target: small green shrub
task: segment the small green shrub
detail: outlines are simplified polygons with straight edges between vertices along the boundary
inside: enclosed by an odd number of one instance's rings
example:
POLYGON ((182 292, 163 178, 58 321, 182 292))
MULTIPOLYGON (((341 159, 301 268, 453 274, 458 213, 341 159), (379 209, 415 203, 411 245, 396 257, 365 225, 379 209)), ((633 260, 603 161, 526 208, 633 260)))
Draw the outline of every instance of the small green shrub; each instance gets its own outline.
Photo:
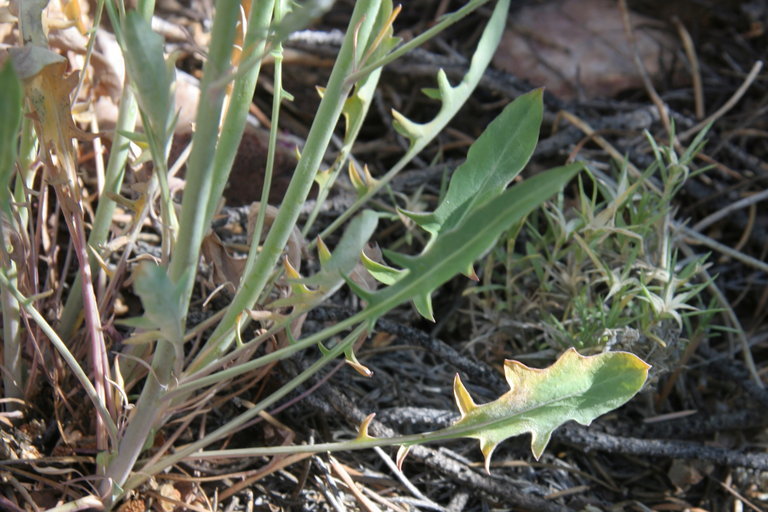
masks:
POLYGON ((496 248, 487 262, 483 282, 470 291, 475 306, 506 339, 505 352, 559 351, 571 345, 588 352, 607 350, 626 350, 636 353, 653 364, 655 373, 673 369, 685 347, 680 338, 684 330, 690 335, 698 329, 706 333, 714 309, 700 294, 709 282, 700 272, 706 268, 706 256, 681 261, 677 249, 678 229, 674 222, 673 198, 690 174, 688 166, 701 145, 703 134, 680 158, 671 147, 658 147, 651 141, 657 159, 642 173, 631 174, 627 163, 619 164, 617 181, 602 173, 589 169, 580 175, 578 200, 575 204, 563 195, 533 213, 496 248), (692 323, 693 316, 699 318, 699 323, 692 323))

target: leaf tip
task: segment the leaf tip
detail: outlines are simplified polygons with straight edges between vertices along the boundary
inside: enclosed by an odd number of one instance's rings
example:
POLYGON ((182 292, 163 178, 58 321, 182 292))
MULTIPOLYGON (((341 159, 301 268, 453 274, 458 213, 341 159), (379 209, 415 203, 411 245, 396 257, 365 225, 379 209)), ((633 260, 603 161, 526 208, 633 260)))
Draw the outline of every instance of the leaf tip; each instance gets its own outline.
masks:
POLYGON ((462 418, 472 411, 477 408, 477 406, 464 385, 458 373, 454 377, 454 396, 462 418))
POLYGON ((543 453, 550 440, 552 431, 536 432, 538 431, 534 430, 530 433, 532 434, 531 443, 531 450, 534 457, 537 462, 543 453))
POLYGON ((375 417, 376 413, 371 413, 362 421, 359 427, 358 432, 358 436, 356 437, 356 441, 369 441, 374 439, 374 437, 370 436, 368 432, 369 427, 371 423, 375 417))
POLYGON ((484 458, 484 468, 486 473, 490 475, 490 466, 493 453, 498 443, 493 442, 489 441, 481 442, 481 450, 483 454, 484 458))
POLYGON ((321 266, 326 263, 331 259, 331 253, 328 247, 318 234, 316 239, 317 243, 317 251, 321 266))
POLYGON ((406 457, 411 449, 411 445, 401 445, 398 450, 396 458, 396 463, 398 470, 402 471, 402 465, 406 457))

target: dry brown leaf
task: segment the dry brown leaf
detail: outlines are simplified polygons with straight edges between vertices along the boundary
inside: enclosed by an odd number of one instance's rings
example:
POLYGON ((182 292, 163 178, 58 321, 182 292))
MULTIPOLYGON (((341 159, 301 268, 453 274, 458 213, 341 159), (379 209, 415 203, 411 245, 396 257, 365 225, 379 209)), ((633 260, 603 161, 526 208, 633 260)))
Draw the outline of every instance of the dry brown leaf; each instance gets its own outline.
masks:
POLYGON ((146 510, 146 506, 143 500, 134 499, 123 502, 117 510, 117 512, 143 512, 146 510))
POLYGON ((216 233, 211 232, 204 238, 201 249, 204 259, 211 265, 213 273, 212 277, 213 283, 217 287, 223 284, 228 283, 232 285, 232 290, 236 289, 245 268, 246 258, 242 257, 235 257, 229 253, 221 240, 216 233))
MULTIPOLYGON (((494 66, 529 81, 536 86, 545 86, 548 91, 564 99, 573 99, 579 95, 583 98, 611 97, 623 90, 642 87, 642 80, 635 68, 619 10, 615 2, 610 0, 554 0, 524 7, 515 14, 513 22, 505 32, 498 51, 493 60, 494 66)), ((676 40, 659 31, 650 29, 654 20, 632 13, 631 21, 634 28, 641 60, 652 77, 660 72, 659 64, 664 48, 678 48, 676 40)))
POLYGON ((181 501, 181 494, 172 483, 165 483, 160 486, 158 490, 159 494, 164 498, 167 498, 167 500, 159 498, 153 505, 154 512, 172 512, 177 506, 175 502, 181 501))

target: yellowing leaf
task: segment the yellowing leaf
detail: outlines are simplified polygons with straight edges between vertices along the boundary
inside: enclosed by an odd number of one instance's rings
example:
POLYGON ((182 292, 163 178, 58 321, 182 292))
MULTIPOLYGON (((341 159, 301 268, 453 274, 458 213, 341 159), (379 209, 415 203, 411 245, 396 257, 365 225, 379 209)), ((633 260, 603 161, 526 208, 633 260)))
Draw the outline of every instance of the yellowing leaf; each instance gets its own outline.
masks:
MULTIPOLYGON (((70 95, 77 82, 77 76, 73 74, 67 76, 66 72, 67 62, 65 58, 47 49, 29 45, 20 49, 15 49, 11 53, 14 65, 23 81, 27 99, 36 122, 39 137, 48 150, 54 150, 64 167, 69 164, 73 156, 72 138, 87 138, 91 136, 76 127, 72 118, 70 95)), ((74 176, 68 177, 74 180, 74 176)))
POLYGON ((624 404, 640 390, 645 382, 650 366, 633 354, 622 352, 608 352, 586 357, 579 354, 572 347, 547 369, 533 369, 517 361, 505 360, 505 376, 511 390, 495 401, 481 405, 476 405, 457 374, 454 383, 454 394, 461 417, 455 424, 444 431, 455 431, 456 435, 478 439, 485 458, 485 467, 488 472, 492 454, 497 445, 507 438, 525 433, 531 433, 531 446, 534 457, 538 460, 547 445, 554 430, 570 419, 587 426, 597 417, 624 404))

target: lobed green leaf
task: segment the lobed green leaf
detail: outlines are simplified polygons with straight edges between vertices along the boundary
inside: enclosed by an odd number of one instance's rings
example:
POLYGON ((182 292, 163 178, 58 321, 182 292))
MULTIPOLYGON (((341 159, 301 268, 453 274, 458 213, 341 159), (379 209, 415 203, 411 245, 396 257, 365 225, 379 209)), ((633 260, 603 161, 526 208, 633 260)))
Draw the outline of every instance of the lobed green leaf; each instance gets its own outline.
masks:
POLYGON ((487 127, 479 138, 470 147, 466 160, 453 174, 445 198, 432 214, 410 215, 415 222, 432 235, 432 242, 439 232, 453 229, 472 210, 474 206, 500 194, 521 171, 529 160, 536 146, 543 114, 542 90, 538 89, 521 96, 508 105, 498 117, 487 127))
POLYGON ((473 262, 492 247, 501 233, 521 220, 544 201, 559 191, 582 168, 581 164, 571 164, 541 173, 504 192, 487 202, 474 208, 454 229, 441 233, 425 251, 416 257, 385 251, 385 256, 405 270, 401 278, 394 284, 375 293, 364 294, 363 298, 369 302, 372 315, 382 314, 394 307, 411 299, 420 301, 420 310, 432 310, 423 303, 434 290, 458 274, 466 271, 473 262))
POLYGON ((510 437, 526 433, 532 434, 531 445, 533 456, 538 460, 549 441, 553 430, 571 419, 588 426, 595 418, 624 404, 641 389, 646 380, 650 366, 633 354, 622 352, 608 352, 586 357, 571 348, 547 369, 532 369, 517 361, 505 360, 505 376, 511 390, 495 401, 476 406, 457 374, 454 383, 454 395, 462 417, 449 430, 460 430, 462 436, 479 439, 485 459, 485 466, 488 471, 493 451, 500 442, 510 437))

